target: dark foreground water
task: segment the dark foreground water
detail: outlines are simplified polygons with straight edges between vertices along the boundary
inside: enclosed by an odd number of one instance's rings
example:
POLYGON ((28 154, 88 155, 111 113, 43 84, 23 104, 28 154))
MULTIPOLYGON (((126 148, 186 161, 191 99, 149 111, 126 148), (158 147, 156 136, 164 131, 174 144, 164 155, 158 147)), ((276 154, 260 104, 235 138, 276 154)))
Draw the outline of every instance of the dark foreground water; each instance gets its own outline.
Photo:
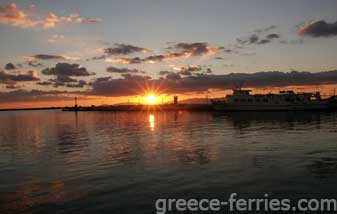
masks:
POLYGON ((157 198, 227 198, 229 193, 235 192, 244 197, 262 196, 267 193, 274 197, 299 198, 337 197, 337 114, 332 112, 311 112, 229 113, 225 114, 180 112, 140 112, 136 113, 86 112, 38 111, 20 111, 18 112, 0 112, 0 213, 155 213, 154 204, 157 198))

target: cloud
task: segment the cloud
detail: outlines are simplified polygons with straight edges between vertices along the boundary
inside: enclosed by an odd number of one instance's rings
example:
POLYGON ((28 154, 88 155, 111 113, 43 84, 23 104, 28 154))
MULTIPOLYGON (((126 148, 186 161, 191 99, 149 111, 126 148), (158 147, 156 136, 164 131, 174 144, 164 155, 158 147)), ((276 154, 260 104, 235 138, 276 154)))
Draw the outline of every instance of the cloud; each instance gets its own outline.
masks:
POLYGON ((244 87, 252 87, 256 88, 269 87, 282 87, 292 85, 313 85, 320 84, 337 83, 337 70, 321 72, 314 73, 293 71, 291 72, 283 72, 275 71, 251 73, 233 73, 225 75, 201 74, 194 76, 188 76, 182 77, 177 73, 166 71, 161 71, 160 74, 167 76, 157 79, 152 79, 148 77, 130 75, 117 79, 113 79, 110 77, 97 79, 92 84, 92 89, 88 94, 107 96, 129 96, 143 93, 141 86, 146 85, 151 85, 166 91, 164 93, 179 93, 200 92, 204 92, 210 89, 219 89, 221 90, 230 89, 239 82, 244 84, 244 87), (130 87, 131 84, 134 87, 130 87))
POLYGON ((272 41, 267 39, 263 39, 259 41, 255 44, 266 44, 271 42, 272 41))
POLYGON ((92 85, 92 90, 87 94, 92 95, 115 96, 124 96, 133 95, 141 93, 143 93, 142 89, 146 83, 150 81, 152 77, 146 76, 134 75, 128 74, 124 74, 123 73, 122 78, 117 79, 113 79, 110 77, 97 78, 94 82, 90 83, 91 87, 92 85))
POLYGON ((52 82, 48 81, 41 81, 43 82, 38 82, 35 84, 43 86, 48 86, 52 84, 52 82))
POLYGON ((93 75, 96 73, 92 73, 88 71, 85 67, 80 67, 80 65, 78 64, 61 63, 57 63, 55 66, 55 67, 43 69, 42 72, 44 75, 48 75, 67 76, 86 76, 93 75))
POLYGON ((144 52, 145 53, 150 51, 149 49, 135 46, 126 44, 115 44, 115 47, 111 48, 105 48, 99 49, 99 51, 104 53, 108 55, 128 55, 134 53, 140 52, 144 52))
POLYGON ((47 81, 38 82, 35 84, 42 86, 52 86, 56 88, 59 87, 79 88, 81 88, 87 85, 87 82, 83 80, 79 80, 72 78, 69 76, 63 76, 59 75, 54 79, 50 79, 47 81))
POLYGON ((333 23, 327 23, 326 21, 322 20, 317 20, 319 21, 314 21, 307 24, 303 26, 298 29, 298 33, 300 36, 319 37, 328 37, 337 36, 337 22, 333 23))
POLYGON ((268 39, 276 39, 280 38, 280 34, 272 33, 270 34, 269 34, 265 37, 268 39))
POLYGON ((71 56, 63 55, 56 55, 42 54, 38 54, 36 55, 28 56, 24 57, 25 61, 30 62, 40 60, 64 60, 75 61, 80 59, 81 58, 71 56))
POLYGON ((121 68, 113 67, 111 66, 107 68, 106 71, 112 73, 116 73, 120 74, 127 73, 143 73, 145 72, 137 69, 121 68))
POLYGON ((28 61, 27 64, 32 67, 42 67, 45 65, 39 62, 33 61, 32 61, 28 61))
POLYGON ((38 77, 38 76, 37 72, 32 70, 33 71, 23 72, 18 72, 18 74, 12 74, 8 73, 5 71, 0 71, 0 83, 7 84, 12 84, 16 82, 27 81, 36 81, 40 80, 38 77))
POLYGON ((206 42, 198 42, 190 43, 180 42, 182 43, 178 43, 173 46, 172 46, 167 49, 173 49, 177 51, 182 51, 179 53, 184 53, 184 55, 191 56, 211 55, 218 53, 224 50, 224 47, 210 47, 208 43, 206 42))
POLYGON ((239 38, 236 39, 237 44, 233 46, 238 50, 231 50, 232 52, 241 54, 241 52, 237 49, 242 49, 250 45, 262 45, 270 43, 277 39, 281 38, 281 35, 277 33, 269 31, 276 29, 276 25, 272 25, 265 28, 255 30, 253 33, 247 36, 239 38))
POLYGON ((252 45, 258 45, 267 44, 272 42, 272 40, 280 38, 280 35, 275 33, 271 33, 261 38, 259 37, 262 37, 256 34, 253 34, 246 38, 238 38, 237 41, 241 46, 252 45))
POLYGON ((131 64, 150 63, 154 63, 158 62, 174 60, 179 58, 186 57, 208 55, 213 55, 225 50, 223 47, 211 47, 205 42, 198 42, 194 43, 178 43, 173 46, 168 47, 168 50, 175 50, 175 52, 173 52, 165 54, 153 55, 142 58, 138 57, 129 58, 125 57, 119 58, 114 58, 103 56, 99 56, 91 59, 98 60, 104 59, 106 63, 107 62, 114 63, 131 64))
POLYGON ((14 70, 18 68, 12 63, 8 63, 5 65, 5 69, 8 70, 14 70))
POLYGON ((48 91, 34 90, 28 91, 20 89, 21 90, 16 90, 8 92, 0 92, 0 103, 19 102, 30 102, 35 101, 33 102, 40 101, 60 101, 73 100, 74 98, 73 96, 69 96, 73 93, 76 94, 76 92, 72 92, 72 93, 65 91, 48 91))
POLYGON ((27 9, 21 9, 23 10, 18 9, 16 3, 12 3, 3 8, 0 6, 0 23, 17 27, 24 28, 42 27, 43 29, 55 28, 57 24, 62 23, 64 24, 69 23, 95 23, 101 21, 100 19, 88 18, 82 18, 79 13, 75 13, 65 16, 58 16, 52 12, 48 12, 47 14, 40 13, 35 6, 27 9))
POLYGON ((87 85, 87 82, 83 80, 79 80, 77 83, 73 84, 66 84, 65 87, 72 88, 82 88, 87 85))
POLYGON ((105 62, 114 63, 130 64, 138 64, 144 62, 144 60, 138 57, 133 57, 135 58, 105 58, 105 62))
POLYGON ((174 70, 179 71, 179 74, 182 75, 188 76, 193 74, 193 72, 197 72, 202 70, 203 69, 199 66, 182 66, 180 67, 173 67, 174 70))
POLYGON ((72 82, 76 82, 79 81, 75 79, 70 77, 71 76, 62 76, 58 75, 56 79, 50 81, 58 82, 67 83, 72 82))

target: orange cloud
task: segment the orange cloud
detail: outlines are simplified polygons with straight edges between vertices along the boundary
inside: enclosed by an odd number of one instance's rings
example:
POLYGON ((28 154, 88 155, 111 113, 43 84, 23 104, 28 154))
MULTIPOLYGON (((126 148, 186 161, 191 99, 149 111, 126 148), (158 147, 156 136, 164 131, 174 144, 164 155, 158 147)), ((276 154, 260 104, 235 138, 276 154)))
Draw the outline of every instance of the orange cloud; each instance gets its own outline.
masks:
POLYGON ((52 12, 49 12, 47 16, 43 18, 39 18, 36 16, 41 16, 41 14, 33 14, 29 14, 23 10, 18 9, 15 3, 11 3, 4 8, 0 8, 0 23, 9 25, 22 28, 31 28, 39 26, 44 29, 55 28, 58 23, 95 23, 101 21, 101 19, 89 18, 82 18, 79 13, 75 13, 67 16, 58 16, 52 12))

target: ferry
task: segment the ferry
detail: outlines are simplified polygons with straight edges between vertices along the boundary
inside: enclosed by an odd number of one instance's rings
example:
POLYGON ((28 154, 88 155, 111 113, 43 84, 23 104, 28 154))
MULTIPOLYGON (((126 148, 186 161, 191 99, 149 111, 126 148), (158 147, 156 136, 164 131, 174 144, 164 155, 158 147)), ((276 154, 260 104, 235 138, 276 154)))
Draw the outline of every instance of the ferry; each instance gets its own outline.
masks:
POLYGON ((279 93, 259 94, 250 94, 251 90, 244 90, 240 88, 235 88, 232 95, 228 95, 223 99, 215 99, 211 100, 214 110, 231 111, 267 111, 271 110, 278 111, 285 111, 292 110, 290 111, 303 110, 321 110, 328 109, 331 102, 335 100, 335 96, 327 99, 322 99, 322 98, 319 92, 311 93, 295 93, 293 90, 281 91, 279 93))

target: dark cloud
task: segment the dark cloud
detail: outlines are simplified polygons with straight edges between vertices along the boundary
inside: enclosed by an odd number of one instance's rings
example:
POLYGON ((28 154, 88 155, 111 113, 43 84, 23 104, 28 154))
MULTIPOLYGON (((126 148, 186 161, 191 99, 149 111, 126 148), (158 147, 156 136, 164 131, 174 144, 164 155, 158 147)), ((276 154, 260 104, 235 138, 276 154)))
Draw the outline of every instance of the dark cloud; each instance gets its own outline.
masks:
POLYGON ((61 63, 57 63, 55 66, 55 67, 43 69, 42 72, 44 75, 48 75, 67 76, 86 76, 93 75, 96 73, 91 73, 84 67, 80 67, 80 65, 78 64, 61 63))
POLYGON ((178 73, 173 72, 169 72, 166 76, 166 79, 169 80, 175 80, 173 81, 177 80, 180 80, 181 78, 180 74, 178 73))
MULTIPOLYGON (((47 101, 60 101, 73 100, 74 98, 73 96, 69 96, 71 93, 64 91, 48 91, 34 90, 28 91, 20 89, 21 90, 17 90, 8 92, 0 92, 0 103, 18 102, 47 101)), ((77 92, 72 92, 75 93, 77 92)))
POLYGON ((8 70, 14 70, 18 68, 12 63, 8 63, 5 65, 5 69, 8 70))
POLYGON ((33 59, 40 60, 59 60, 66 59, 63 56, 57 55, 40 54, 39 54, 31 56, 33 59))
POLYGON ((145 84, 151 80, 151 77, 147 76, 143 76, 127 74, 122 74, 123 78, 117 79, 113 79, 110 77, 97 78, 94 82, 90 83, 92 87, 92 91, 87 93, 90 94, 94 95, 113 96, 125 96, 138 94, 143 92, 142 88, 145 84))
POLYGON ((36 71, 20 72, 17 74, 10 74, 4 71, 0 71, 0 83, 8 84, 13 82, 28 81, 38 81, 39 79, 36 71))
POLYGON ((79 81, 75 79, 70 77, 71 76, 59 76, 61 75, 57 76, 57 78, 51 81, 58 82, 67 83, 71 82, 75 82, 79 81))
POLYGON ((174 70, 179 71, 180 76, 181 75, 188 76, 193 75, 194 72, 197 72, 202 70, 202 67, 198 66, 193 66, 189 65, 191 66, 184 66, 178 67, 174 67, 174 70))
POLYGON ((278 39, 282 36, 281 35, 277 33, 266 33, 276 28, 275 24, 270 26, 262 29, 258 29, 254 31, 254 33, 245 37, 239 38, 236 39, 237 44, 236 44, 233 46, 237 49, 236 50, 232 50, 233 53, 240 53, 239 49, 243 49, 248 46, 251 45, 261 45, 271 43, 273 40, 278 39))
POLYGON ((276 39, 280 38, 280 35, 275 33, 270 33, 272 34, 269 34, 265 37, 268 39, 276 39))
POLYGON ((195 72, 196 71, 200 71, 203 69, 199 66, 182 66, 182 68, 181 66, 179 70, 182 72, 185 71, 195 72))
POLYGON ((102 50, 105 54, 110 55, 128 55, 133 53, 142 52, 148 52, 149 50, 150 49, 135 46, 131 45, 123 44, 115 44, 115 47, 111 48, 103 48, 102 50))
POLYGON ((167 94, 168 93, 203 92, 212 89, 218 89, 222 90, 227 89, 231 89, 236 83, 240 82, 244 83, 244 87, 253 87, 257 88, 266 87, 280 87, 292 85, 311 85, 333 83, 337 83, 337 70, 332 71, 320 72, 315 73, 294 71, 286 73, 277 71, 250 73, 233 73, 225 75, 203 74, 182 77, 177 73, 166 71, 161 72, 162 75, 167 75, 163 78, 157 79, 152 79, 148 77, 136 76, 130 75, 126 77, 118 79, 107 78, 94 81, 91 85, 93 86, 92 90, 89 94, 108 96, 122 96, 135 95, 143 92, 139 86, 146 85, 150 85, 165 89, 167 94), (131 84, 134 87, 130 87, 131 84))
POLYGON ((272 40, 280 38, 280 35, 275 33, 272 33, 267 35, 263 38, 260 38, 260 36, 256 34, 253 34, 249 36, 249 37, 245 39, 246 38, 237 39, 237 41, 241 46, 257 44, 258 45, 271 43, 272 41, 272 40))
POLYGON ((133 57, 129 58, 125 57, 118 58, 114 57, 108 57, 114 55, 126 55, 134 52, 130 52, 130 50, 134 50, 134 48, 139 51, 144 51, 148 49, 125 45, 115 48, 107 48, 101 50, 107 55, 97 56, 90 59, 93 60, 105 60, 106 62, 117 63, 130 64, 151 63, 172 60, 183 57, 199 56, 216 54, 222 51, 229 53, 232 50, 225 50, 224 47, 211 47, 208 43, 204 42, 198 42, 194 43, 177 43, 167 48, 168 50, 173 51, 166 54, 153 55, 142 58, 138 57, 133 57))
POLYGON ((258 42, 259 40, 259 39, 258 35, 254 34, 252 35, 248 38, 248 43, 250 44, 254 44, 258 42))
POLYGON ((107 68, 106 71, 112 73, 116 73, 120 74, 127 73, 143 73, 145 72, 137 69, 121 68, 119 68, 111 66, 107 68))
POLYGON ((208 43, 206 42, 200 42, 190 43, 180 42, 182 43, 178 43, 173 46, 169 47, 169 49, 173 49, 181 52, 182 53, 193 56, 197 56, 214 54, 224 50, 224 47, 210 47, 208 43))
POLYGON ((165 71, 161 71, 160 70, 159 75, 166 75, 172 72, 170 71, 163 70, 165 71))
MULTIPOLYGON (((104 55, 100 55, 102 56, 97 56, 90 58, 93 60, 102 60, 106 59, 106 56, 104 55)), ((90 59, 87 59, 88 62, 90 59)))
POLYGON ((69 77, 71 76, 65 76, 59 75, 54 79, 49 79, 48 82, 44 82, 38 83, 37 84, 46 86, 51 85, 56 88, 59 87, 79 88, 81 88, 88 84, 87 83, 87 82, 83 80, 79 80, 69 77))
POLYGON ((230 49, 224 49, 223 52, 227 53, 231 53, 236 52, 230 49))
POLYGON ((26 61, 31 62, 31 61, 44 60, 64 60, 75 61, 80 59, 78 57, 74 57, 65 55, 56 55, 42 54, 39 54, 35 55, 24 57, 26 61))
POLYGON ((263 39, 259 41, 255 44, 267 44, 271 42, 272 41, 267 39, 263 39))
POLYGON ((333 23, 328 23, 324 20, 318 20, 320 21, 315 21, 305 25, 299 28, 298 33, 298 34, 302 36, 317 37, 326 37, 337 36, 337 22, 333 23))
POLYGON ((83 80, 79 80, 76 84, 66 84, 65 87, 72 88, 82 88, 87 85, 87 82, 83 80))
POLYGON ((41 81, 43 82, 38 82, 35 84, 43 86, 48 86, 52 84, 52 82, 50 81, 41 81))

